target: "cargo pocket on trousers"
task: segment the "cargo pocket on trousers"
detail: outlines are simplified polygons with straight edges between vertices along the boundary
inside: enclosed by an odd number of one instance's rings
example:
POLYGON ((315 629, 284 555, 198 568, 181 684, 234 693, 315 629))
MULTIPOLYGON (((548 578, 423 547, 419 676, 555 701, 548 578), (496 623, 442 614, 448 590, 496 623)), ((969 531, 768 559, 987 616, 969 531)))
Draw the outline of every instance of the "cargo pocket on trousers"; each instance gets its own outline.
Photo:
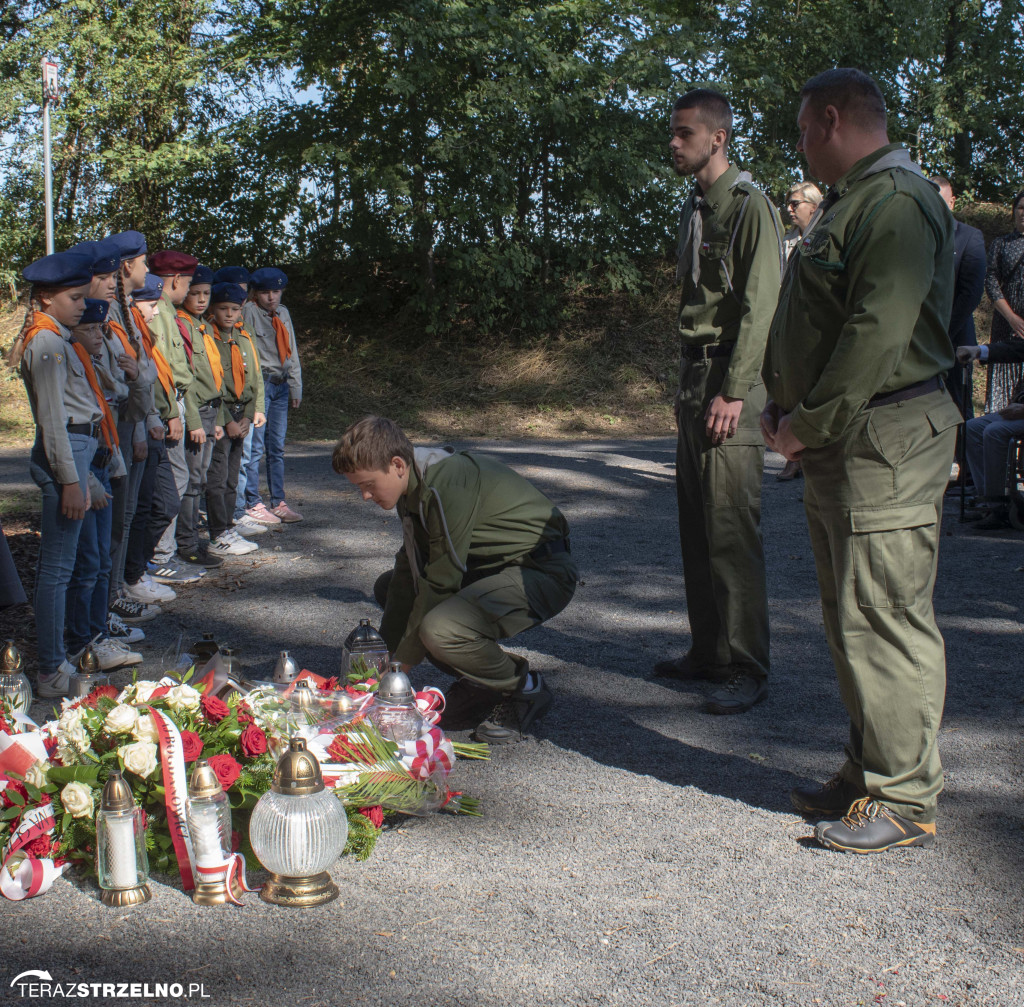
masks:
POLYGON ((931 561, 919 563, 916 554, 928 540, 935 538, 927 532, 936 524, 937 514, 934 505, 911 505, 881 510, 851 511, 852 544, 855 594, 858 605, 863 608, 904 608, 913 603, 918 591, 930 576, 931 561))

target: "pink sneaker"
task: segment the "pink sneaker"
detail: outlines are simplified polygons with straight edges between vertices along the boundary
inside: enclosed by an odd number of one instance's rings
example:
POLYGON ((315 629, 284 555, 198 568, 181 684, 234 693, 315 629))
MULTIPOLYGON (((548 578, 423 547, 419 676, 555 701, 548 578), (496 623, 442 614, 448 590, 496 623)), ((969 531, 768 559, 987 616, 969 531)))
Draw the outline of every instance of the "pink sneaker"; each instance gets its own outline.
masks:
POLYGON ((281 522, 288 523, 298 522, 303 520, 303 516, 289 507, 286 502, 282 501, 269 512, 276 516, 281 522))
POLYGON ((281 518, 277 516, 269 510, 263 502, 260 502, 252 508, 246 508, 246 514, 259 524, 274 525, 281 523, 281 518))

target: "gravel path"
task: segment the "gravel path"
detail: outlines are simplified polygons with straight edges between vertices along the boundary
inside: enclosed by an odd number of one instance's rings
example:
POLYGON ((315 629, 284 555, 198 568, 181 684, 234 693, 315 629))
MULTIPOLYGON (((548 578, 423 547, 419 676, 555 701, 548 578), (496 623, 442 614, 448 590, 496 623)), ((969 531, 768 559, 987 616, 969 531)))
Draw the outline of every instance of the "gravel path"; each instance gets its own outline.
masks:
MULTIPOLYGON (((675 522, 672 442, 663 440, 481 444, 537 482, 566 512, 585 581, 567 612, 524 638, 522 651, 549 679, 558 700, 535 740, 456 768, 456 785, 483 800, 486 817, 409 819, 384 835, 369 862, 340 861, 332 872, 343 898, 321 909, 297 912, 267 906, 251 895, 245 908, 199 909, 179 890, 155 882, 153 903, 132 911, 105 910, 90 883, 71 877, 28 904, 0 903, 5 964, 0 987, 24 969, 48 969, 56 982, 202 982, 210 1003, 466 1005, 851 1005, 1016 1004, 1024 1001, 1020 779, 1022 765, 1021 594, 1024 541, 1018 534, 968 535, 951 511, 945 522, 936 604, 948 647, 950 686, 941 743, 947 778, 936 847, 862 858, 823 851, 808 840, 812 828, 789 809, 787 790, 798 782, 829 776, 839 761, 846 725, 824 639, 799 483, 776 483, 782 459, 768 455, 764 501, 773 641, 773 683, 770 699, 744 716, 715 718, 701 712, 703 690, 646 681, 653 660, 686 651, 688 636, 675 522)), ((401 541, 396 519, 361 501, 329 467, 330 445, 307 443, 289 447, 288 480, 305 523, 261 537, 262 551, 182 594, 142 646, 149 660, 206 630, 238 648, 248 670, 265 673, 282 647, 312 670, 333 674, 343 639, 361 616, 375 617, 370 587, 401 541)), ((0 458, 2 485, 26 484, 24 454, 7 451, 0 458)), ((444 676, 422 667, 415 679, 445 685, 444 676)))

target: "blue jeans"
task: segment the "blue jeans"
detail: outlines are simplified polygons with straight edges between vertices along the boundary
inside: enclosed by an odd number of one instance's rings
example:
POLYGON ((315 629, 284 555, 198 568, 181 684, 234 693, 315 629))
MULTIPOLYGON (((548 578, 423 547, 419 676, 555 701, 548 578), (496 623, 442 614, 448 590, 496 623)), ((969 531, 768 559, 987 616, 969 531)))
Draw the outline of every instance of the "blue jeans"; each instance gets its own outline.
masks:
POLYGON ((966 428, 966 458, 977 492, 988 497, 1001 497, 1007 494, 1007 471, 1009 460, 1009 443, 1012 438, 1024 438, 1024 420, 1005 420, 995 412, 968 421, 966 428))
MULTIPOLYGON (((57 483, 47 459, 37 430, 37 438, 30 455, 30 475, 42 491, 41 536, 37 568, 34 602, 38 651, 38 670, 40 675, 49 676, 55 673, 66 658, 64 636, 67 588, 74 570, 78 544, 83 522, 66 518, 61 512, 62 485, 57 483)), ((68 434, 83 495, 88 485, 88 469, 97 447, 96 438, 78 434, 68 434)))
MULTIPOLYGON (((67 647, 70 654, 78 654, 96 635, 106 635, 109 584, 112 564, 110 547, 113 507, 112 503, 99 510, 89 510, 86 514, 78 541, 78 552, 72 577, 67 590, 67 647)), ((111 489, 108 467, 92 464, 91 472, 109 494, 111 489)))
POLYGON ((253 430, 251 453, 247 465, 245 479, 245 491, 246 507, 250 508, 261 502, 259 474, 260 460, 265 456, 271 508, 275 507, 285 499, 284 486, 284 448, 287 429, 290 392, 287 380, 275 385, 265 378, 265 413, 267 421, 264 426, 253 430))
POLYGON ((239 466, 233 516, 234 522, 239 520, 245 515, 246 499, 246 474, 251 454, 255 428, 251 423, 243 443, 241 460, 239 466))

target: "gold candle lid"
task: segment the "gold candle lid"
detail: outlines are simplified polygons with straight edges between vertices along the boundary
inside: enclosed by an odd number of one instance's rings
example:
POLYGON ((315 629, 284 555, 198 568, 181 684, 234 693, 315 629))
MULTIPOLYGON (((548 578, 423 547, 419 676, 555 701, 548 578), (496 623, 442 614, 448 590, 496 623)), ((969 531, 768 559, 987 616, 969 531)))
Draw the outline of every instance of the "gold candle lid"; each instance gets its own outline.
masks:
POLYGON ((85 675, 95 675, 99 674, 101 670, 99 661, 94 652, 91 645, 86 647, 79 660, 78 667, 78 673, 85 675))
POLYGON ((205 758, 200 758, 195 764, 188 785, 188 795, 190 799, 197 799, 213 797, 222 792, 222 787, 214 771, 205 758))
POLYGON ((291 697, 292 701, 301 708, 311 707, 315 705, 316 697, 312 690, 311 684, 307 678, 297 680, 291 697))
POLYGON ((13 639, 7 640, 0 658, 0 673, 15 674, 20 670, 22 663, 22 656, 13 639))
POLYGON ((131 788, 123 778, 120 770, 112 770, 103 788, 101 800, 101 811, 120 812, 134 810, 135 803, 131 788))
POLYGON ((294 737, 290 740, 289 749, 279 760, 275 772, 271 789, 277 793, 292 796, 309 796, 323 791, 325 787, 317 757, 307 750, 305 739, 299 737, 294 737))

